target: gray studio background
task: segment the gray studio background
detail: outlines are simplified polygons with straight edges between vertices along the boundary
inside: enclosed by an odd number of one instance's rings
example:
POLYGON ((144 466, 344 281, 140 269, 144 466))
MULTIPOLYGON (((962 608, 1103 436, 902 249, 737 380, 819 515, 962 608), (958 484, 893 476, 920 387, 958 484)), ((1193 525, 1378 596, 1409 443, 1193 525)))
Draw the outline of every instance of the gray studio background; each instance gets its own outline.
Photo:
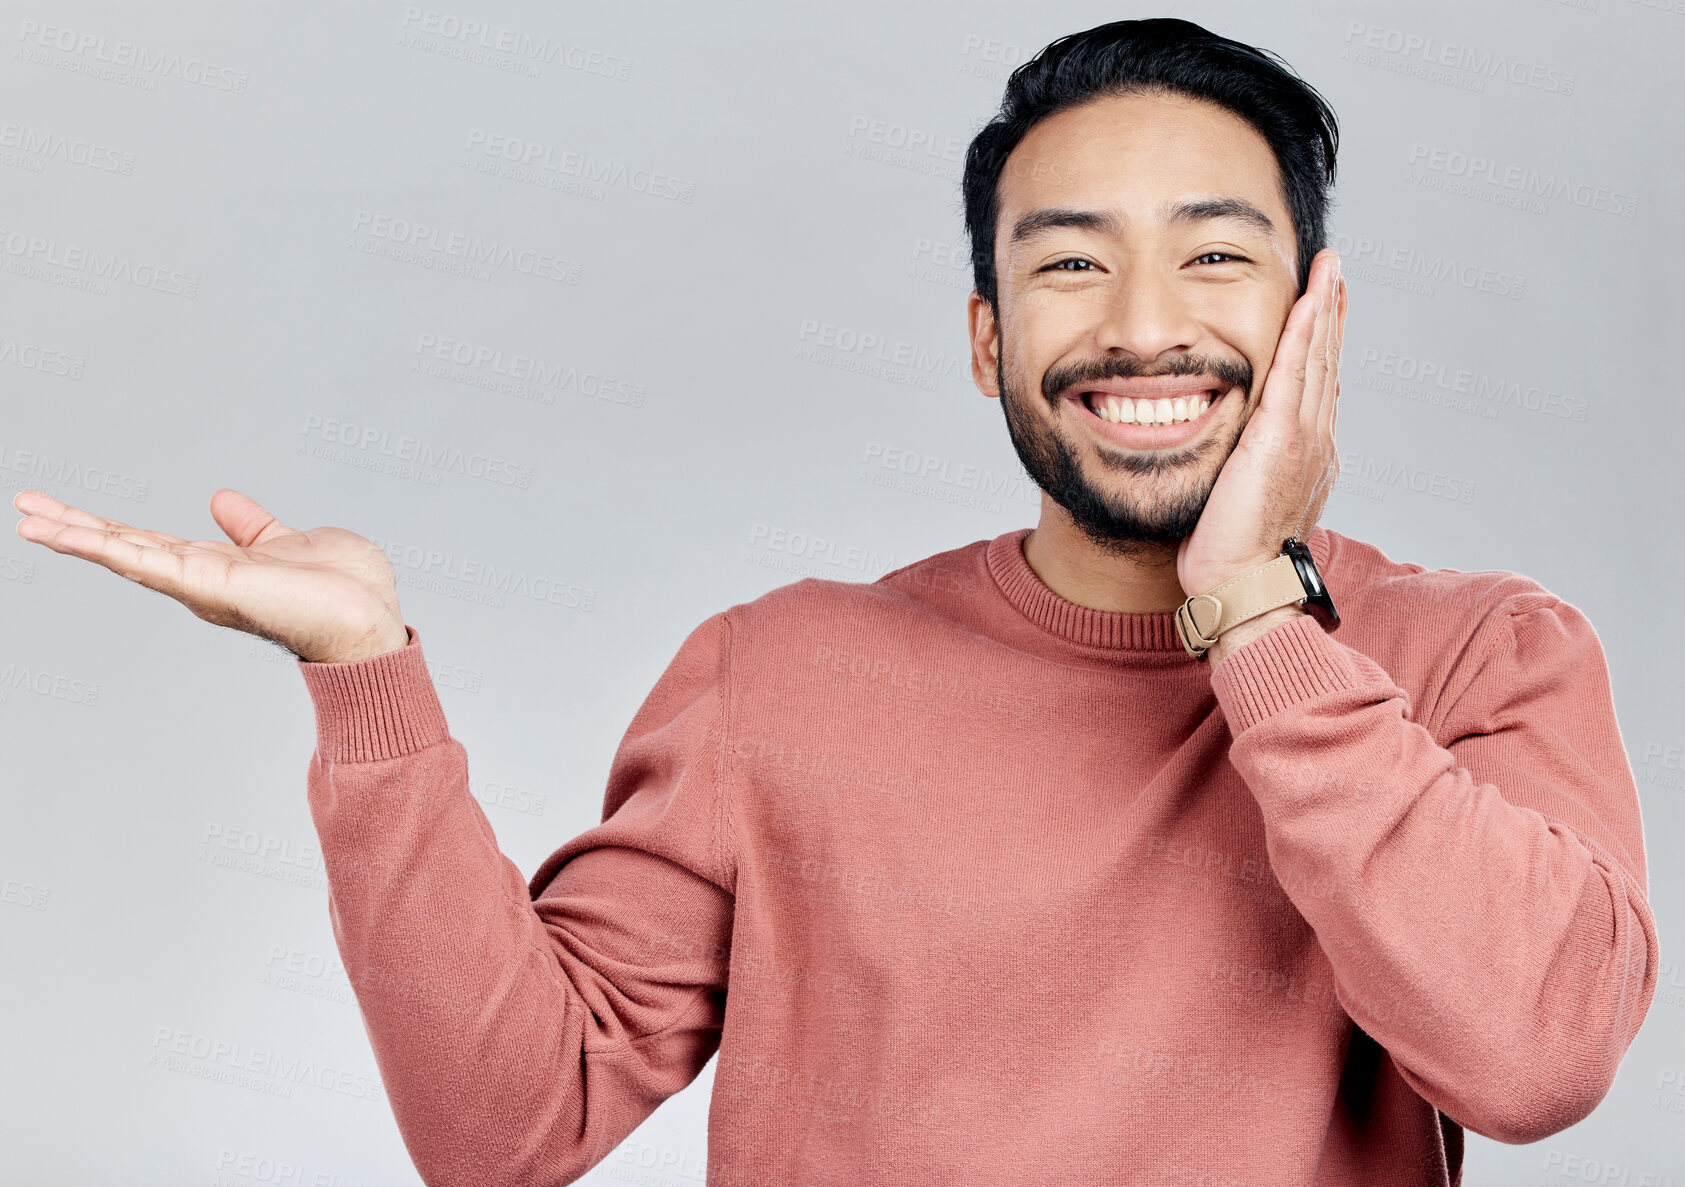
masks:
MULTIPOLYGON (((1513 0, 1468 4, 745 3, 78 4, 0 4, 0 478, 6 497, 33 486, 100 514, 192 538, 219 537, 206 502, 223 485, 246 491, 294 526, 342 525, 389 545, 451 725, 503 850, 525 871, 599 818, 607 765, 634 711, 689 630, 710 613, 806 575, 863 582, 919 557, 1036 522, 1038 498, 1013 456, 999 409, 968 381, 958 177, 964 143, 995 107, 1008 68, 1056 36, 1124 16, 1181 15, 1282 53, 1334 102, 1344 132, 1334 226, 1352 286, 1339 432, 1345 475, 1323 522, 1423 566, 1522 571, 1584 610, 1601 633, 1643 813, 1665 967, 1650 1015, 1607 1100, 1583 1125, 1527 1148, 1469 1136, 1467 1183, 1685 1182, 1685 899, 1680 618, 1680 219, 1685 0, 1513 0)), ((0 536, 0 803, 0 1180, 40 1184, 415 1184, 335 951, 305 789, 314 719, 292 658, 99 568, 0 536), (161 1060, 174 1048, 259 1050, 333 1075, 222 1082, 229 1056, 161 1060)), ((703 1179, 710 1066, 584 1180, 691 1185, 703 1179)))

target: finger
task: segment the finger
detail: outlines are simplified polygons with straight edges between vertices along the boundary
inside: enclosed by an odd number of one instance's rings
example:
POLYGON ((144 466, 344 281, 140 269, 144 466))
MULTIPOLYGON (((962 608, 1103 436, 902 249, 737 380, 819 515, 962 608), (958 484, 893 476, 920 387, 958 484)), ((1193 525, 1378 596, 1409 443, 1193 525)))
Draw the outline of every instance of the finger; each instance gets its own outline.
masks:
POLYGON ((1259 411, 1274 417, 1278 405, 1283 406, 1280 414, 1284 417, 1297 410, 1297 398, 1302 397, 1306 365, 1319 315, 1318 304, 1322 297, 1317 270, 1321 257, 1313 261, 1311 279, 1306 291, 1294 304, 1284 325, 1264 384, 1259 411))
POLYGON ((1301 433, 1307 442, 1315 440, 1324 384, 1329 371, 1330 328, 1333 320, 1335 301, 1335 279, 1337 275, 1337 257, 1331 251, 1319 254, 1317 262, 1323 269, 1316 282, 1321 304, 1308 348, 1305 365, 1305 381, 1296 407, 1301 433))
POLYGON ((1330 457, 1323 467, 1302 510, 1295 532, 1295 537, 1302 542, 1306 541, 1308 531, 1316 522, 1331 493, 1339 471, 1337 455, 1330 457))
POLYGON ((68 521, 88 523, 112 523, 86 511, 63 502, 41 491, 35 490, 26 490, 13 497, 14 507, 28 514, 50 515, 55 518, 62 518, 68 521))
POLYGON ((37 516, 66 523, 108 530, 134 530, 128 524, 98 516, 79 508, 66 504, 40 491, 26 491, 13 498, 14 506, 28 515, 37 516))
POLYGON ((1343 334, 1349 300, 1347 283, 1342 273, 1337 277, 1335 306, 1332 319, 1328 369, 1317 425, 1318 436, 1325 446, 1331 447, 1334 440, 1334 427, 1340 390, 1340 368, 1343 355, 1343 334))
POLYGON ((1339 270, 1339 263, 1336 258, 1329 284, 1329 296, 1325 307, 1326 333, 1320 363, 1320 379, 1312 390, 1307 390, 1304 425, 1308 440, 1314 443, 1321 443, 1320 433, 1326 408, 1328 392, 1336 374, 1337 330, 1340 287, 1342 282, 1339 270))
POLYGON ((1330 417, 1330 431, 1337 415, 1338 399, 1340 392, 1340 373, 1343 366, 1343 353, 1344 331, 1346 325, 1349 305, 1349 286, 1342 272, 1340 288, 1335 361, 1333 400, 1334 408, 1330 417))
POLYGON ((258 503, 242 493, 225 487, 213 494, 210 505, 213 518, 234 543, 242 548, 268 542, 278 536, 290 534, 294 532, 258 503))
POLYGON ((1331 431, 1324 435, 1325 421, 1334 403, 1330 393, 1337 387, 1344 286, 1338 254, 1328 251, 1325 270, 1321 277, 1324 295, 1319 344, 1313 344, 1307 363, 1307 374, 1300 423, 1302 438, 1312 457, 1322 460, 1304 503, 1296 527, 1296 535, 1300 540, 1316 521, 1331 492, 1338 470, 1338 463, 1333 451, 1331 431))
POLYGON ((1320 469, 1301 508, 1293 535, 1302 542, 1307 541, 1307 534, 1314 526, 1333 491, 1340 470, 1337 454, 1329 454, 1320 469))
POLYGON ((93 561, 124 577, 155 590, 174 596, 183 589, 184 553, 147 538, 147 532, 119 532, 49 519, 28 521, 36 533, 27 537, 57 552, 93 561))
POLYGON ((17 526, 17 534, 22 538, 34 541, 40 537, 26 533, 25 525, 30 524, 30 531, 38 531, 42 521, 63 523, 117 533, 132 533, 158 541, 179 544, 188 543, 185 539, 163 533, 137 529, 128 524, 98 516, 53 498, 42 492, 32 490, 22 492, 13 498, 14 506, 26 514, 17 526))

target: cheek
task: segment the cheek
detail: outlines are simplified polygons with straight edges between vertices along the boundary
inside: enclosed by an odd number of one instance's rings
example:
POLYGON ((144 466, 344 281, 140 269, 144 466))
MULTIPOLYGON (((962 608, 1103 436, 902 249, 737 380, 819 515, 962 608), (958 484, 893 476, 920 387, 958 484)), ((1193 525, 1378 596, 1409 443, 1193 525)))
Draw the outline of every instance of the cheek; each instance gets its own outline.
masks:
POLYGON ((1261 350, 1268 351, 1273 345, 1280 322, 1272 305, 1266 305, 1258 300, 1255 293, 1250 295, 1237 291, 1216 290, 1196 304, 1198 318, 1214 335, 1252 357, 1261 350))
POLYGON ((1244 293, 1234 290, 1215 290, 1199 302, 1197 316, 1210 335, 1229 349, 1242 355, 1253 369, 1255 385, 1260 384, 1271 363, 1286 315, 1286 308, 1277 308, 1277 302, 1260 301, 1256 292, 1244 293))
POLYGON ((1031 297, 1002 310, 1002 356, 1006 367, 1029 380, 1038 380, 1051 363, 1077 353, 1088 327, 1078 311, 1068 304, 1031 297))
POLYGON ((1044 342, 1066 340, 1081 336, 1092 319, 1092 308, 1079 301, 1072 300, 1070 294, 1052 294, 1036 293, 1020 299, 1003 312, 1011 332, 1020 343, 1032 347, 1044 342))

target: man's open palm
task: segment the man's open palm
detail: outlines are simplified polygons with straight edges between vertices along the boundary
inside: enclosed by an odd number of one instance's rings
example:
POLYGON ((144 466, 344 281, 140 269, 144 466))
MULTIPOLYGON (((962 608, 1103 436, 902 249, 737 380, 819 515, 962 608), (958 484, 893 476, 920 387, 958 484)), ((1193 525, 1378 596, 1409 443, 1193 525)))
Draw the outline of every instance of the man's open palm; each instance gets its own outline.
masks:
POLYGON ((211 496, 210 513, 232 543, 213 540, 191 541, 96 516, 32 489, 19 493, 12 502, 26 516, 16 526, 18 535, 59 552, 91 560, 133 581, 179 601, 200 619, 269 639, 311 662, 347 662, 395 649, 407 643, 392 564, 376 545, 355 533, 331 526, 302 531, 287 527, 251 498, 226 487, 211 496))

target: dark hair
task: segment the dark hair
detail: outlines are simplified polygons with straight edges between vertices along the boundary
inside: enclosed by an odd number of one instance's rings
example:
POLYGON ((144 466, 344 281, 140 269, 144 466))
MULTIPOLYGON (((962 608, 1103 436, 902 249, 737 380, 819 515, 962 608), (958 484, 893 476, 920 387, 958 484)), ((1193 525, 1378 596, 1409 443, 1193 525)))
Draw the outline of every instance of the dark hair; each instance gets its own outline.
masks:
POLYGON ((1337 120, 1327 101, 1274 53, 1225 38, 1189 21, 1170 17, 1112 22, 1058 39, 1011 72, 999 113, 970 141, 962 182, 966 229, 970 239, 975 288, 992 309, 998 307, 994 252, 998 215, 998 182, 1008 157, 1036 122, 1059 111, 1102 97, 1138 92, 1169 92, 1209 101, 1246 120, 1268 142, 1280 170, 1286 202, 1296 230, 1300 288, 1303 293, 1312 257, 1325 246, 1328 192, 1334 181, 1338 138, 1337 120))

